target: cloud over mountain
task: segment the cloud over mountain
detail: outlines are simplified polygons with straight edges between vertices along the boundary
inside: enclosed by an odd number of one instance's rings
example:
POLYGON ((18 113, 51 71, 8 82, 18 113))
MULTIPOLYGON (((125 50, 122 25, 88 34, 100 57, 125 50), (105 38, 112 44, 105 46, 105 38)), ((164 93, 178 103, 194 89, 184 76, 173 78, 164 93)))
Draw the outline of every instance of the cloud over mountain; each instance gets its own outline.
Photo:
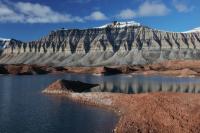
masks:
POLYGON ((173 4, 175 8, 178 12, 184 13, 192 11, 194 8, 195 7, 187 4, 188 3, 182 2, 184 1, 173 0, 173 4))
POLYGON ((88 16, 85 17, 86 20, 104 20, 108 19, 106 15, 100 11, 95 11, 93 12, 88 16))
POLYGON ((140 6, 138 10, 138 15, 141 16, 163 16, 168 14, 170 10, 166 5, 160 2, 153 1, 153 2, 146 1, 141 5, 140 6))
POLYGON ((136 12, 130 9, 125 9, 123 10, 119 13, 120 14, 116 16, 122 19, 132 19, 138 14, 136 12))
POLYGON ((139 17, 156 16, 163 16, 167 15, 170 11, 170 10, 164 3, 155 1, 145 1, 140 5, 139 5, 138 9, 134 10, 130 9, 125 9, 120 12, 117 16, 118 18, 123 19, 133 19, 135 17, 139 17))
MULTIPOLYGON (((123 9, 118 9, 113 12, 108 10, 106 10, 100 6, 99 8, 95 4, 96 9, 85 10, 85 6, 88 4, 89 8, 90 7, 94 1, 90 0, 82 0, 68 1, 70 2, 74 2, 74 7, 78 6, 82 8, 83 9, 83 13, 78 12, 73 10, 70 12, 71 11, 63 12, 57 7, 58 8, 50 7, 53 5, 49 5, 41 4, 41 2, 34 3, 28 2, 24 2, 20 1, 16 2, 12 2, 7 0, 0 0, 0 23, 28 23, 32 24, 39 23, 61 23, 78 22, 97 21, 110 20, 114 17, 120 19, 133 19, 137 17, 141 17, 162 16, 166 16, 173 11, 179 13, 179 12, 184 13, 192 11, 194 8, 194 6, 192 6, 183 0, 170 0, 172 4, 171 5, 168 3, 161 0, 155 0, 151 1, 149 0, 145 0, 137 1, 137 6, 134 7, 136 8, 131 8, 129 5, 123 9), (73 15, 74 13, 79 15, 73 15), (80 3, 84 3, 85 4, 80 4, 80 3)), ((101 1, 97 0, 95 1, 99 1, 97 3, 101 1)))
POLYGON ((60 13, 56 11, 54 11, 51 7, 37 3, 22 2, 12 3, 6 3, 0 2, 0 22, 23 23, 49 23, 68 22, 81 22, 83 21, 80 17, 71 15, 66 13, 60 13))

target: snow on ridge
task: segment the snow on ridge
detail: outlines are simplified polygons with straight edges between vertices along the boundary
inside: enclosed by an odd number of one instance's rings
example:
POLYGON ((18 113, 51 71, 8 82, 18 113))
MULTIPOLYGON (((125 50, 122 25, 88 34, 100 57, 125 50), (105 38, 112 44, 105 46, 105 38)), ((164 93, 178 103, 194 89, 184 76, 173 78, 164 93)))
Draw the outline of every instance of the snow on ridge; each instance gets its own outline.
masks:
MULTIPOLYGON (((139 23, 135 21, 129 21, 123 22, 113 21, 113 22, 97 27, 93 27, 94 29, 98 28, 96 29, 103 29, 108 27, 113 28, 121 28, 133 26, 139 27, 137 26, 144 26, 139 23)), ((195 28, 191 30, 183 32, 179 31, 171 31, 163 30, 154 28, 150 28, 153 30, 160 31, 160 32, 173 33, 186 33, 184 34, 191 33, 200 32, 200 27, 196 28, 195 28)), ((68 30, 70 29, 62 28, 60 29, 58 30, 68 30)), ((90 28, 86 28, 85 29, 81 29, 81 30, 92 29, 90 28)))
POLYGON ((115 21, 112 23, 106 24, 102 26, 98 27, 94 27, 97 28, 102 28, 111 27, 120 28, 132 26, 141 26, 141 24, 134 21, 124 22, 119 22, 115 21))
POLYGON ((196 27, 198 28, 195 28, 191 30, 183 32, 184 33, 191 33, 196 32, 200 32, 200 27, 196 27))
POLYGON ((172 31, 163 30, 157 29, 153 28, 155 29, 151 29, 154 30, 163 32, 174 33, 185 33, 185 34, 189 33, 187 34, 192 33, 200 32, 200 27, 197 28, 194 28, 194 29, 182 32, 172 31))
POLYGON ((0 41, 10 41, 12 39, 8 39, 2 38, 0 37, 0 41))

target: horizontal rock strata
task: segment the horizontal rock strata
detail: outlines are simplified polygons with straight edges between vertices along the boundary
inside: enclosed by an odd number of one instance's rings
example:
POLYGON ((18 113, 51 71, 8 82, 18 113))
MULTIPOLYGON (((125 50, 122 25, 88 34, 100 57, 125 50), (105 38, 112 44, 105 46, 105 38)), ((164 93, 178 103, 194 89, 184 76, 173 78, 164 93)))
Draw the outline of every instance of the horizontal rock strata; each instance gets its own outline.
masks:
POLYGON ((98 28, 81 30, 77 29, 67 30, 64 29, 53 31, 47 36, 39 40, 25 43, 20 42, 16 43, 7 43, 4 48, 0 57, 0 64, 32 64, 62 66, 98 66, 123 65, 146 64, 176 59, 200 59, 200 32, 190 33, 181 33, 167 32, 155 30, 144 26, 128 26, 130 27, 118 28, 113 28, 109 27, 105 28, 98 28))

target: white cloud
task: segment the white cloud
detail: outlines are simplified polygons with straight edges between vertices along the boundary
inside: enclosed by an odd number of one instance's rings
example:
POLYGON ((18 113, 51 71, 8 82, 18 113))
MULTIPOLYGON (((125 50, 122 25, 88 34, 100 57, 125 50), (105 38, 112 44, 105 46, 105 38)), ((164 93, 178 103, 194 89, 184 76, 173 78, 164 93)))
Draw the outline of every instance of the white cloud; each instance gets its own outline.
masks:
POLYGON ((152 2, 146 1, 141 5, 140 6, 138 10, 138 15, 141 16, 164 16, 168 14, 170 10, 170 9, 167 8, 165 4, 158 2, 154 1, 152 2))
POLYGON ((93 0, 68 0, 68 2, 73 3, 80 3, 80 4, 84 3, 88 3, 92 1, 93 0))
POLYGON ((126 10, 122 10, 119 14, 119 15, 116 16, 122 19, 132 19, 138 14, 136 12, 130 9, 124 9, 126 10))
POLYGON ((173 0, 173 4, 175 8, 178 12, 189 12, 193 10, 195 8, 192 6, 190 6, 185 3, 184 3, 181 1, 173 0))
POLYGON ((73 16, 69 14, 65 13, 60 13, 56 11, 54 11, 51 7, 37 3, 23 2, 11 3, 13 2, 6 3, 2 3, 1 0, 0 1, 0 22, 3 23, 7 22, 14 23, 56 23, 75 22, 83 22, 86 20, 96 20, 94 21, 102 20, 106 20, 107 18, 107 16, 103 13, 99 11, 92 12, 90 15, 83 18, 77 16, 73 16))
POLYGON ((103 13, 99 11, 95 11, 93 12, 88 16, 85 17, 86 20, 97 20, 95 21, 102 20, 106 20, 107 18, 107 16, 103 13))
POLYGON ((22 21, 20 20, 24 17, 21 15, 17 14, 10 8, 6 5, 0 2, 0 22, 17 22, 22 21))
POLYGON ((0 4, 0 15, 7 15, 15 13, 5 5, 1 3, 0 4))
POLYGON ((57 12, 53 10, 49 7, 45 5, 42 5, 37 3, 35 4, 27 2, 20 2, 8 4, 5 4, 0 2, 0 22, 5 22, 18 23, 16 22, 23 23, 50 23, 69 22, 81 22, 84 20, 79 17, 75 16, 71 16, 70 14, 64 14, 57 12))
POLYGON ((121 11, 120 12, 118 15, 116 15, 118 18, 123 19, 133 19, 134 17, 138 17, 155 16, 163 16, 167 15, 170 11, 170 10, 164 3, 156 1, 149 2, 148 0, 145 1, 140 5, 138 9, 134 10, 130 9, 125 9, 121 11))

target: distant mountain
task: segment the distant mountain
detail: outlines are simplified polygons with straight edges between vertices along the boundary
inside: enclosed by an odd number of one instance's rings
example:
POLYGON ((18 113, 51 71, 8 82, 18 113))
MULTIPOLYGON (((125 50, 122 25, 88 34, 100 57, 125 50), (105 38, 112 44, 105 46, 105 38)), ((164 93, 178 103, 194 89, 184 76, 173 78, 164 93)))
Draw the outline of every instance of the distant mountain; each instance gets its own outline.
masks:
POLYGON ((3 51, 2 55, 0 57, 0 64, 43 64, 59 66, 96 66, 125 65, 143 64, 154 63, 159 62, 167 60, 180 59, 200 59, 200 32, 190 32, 186 33, 176 32, 170 32, 157 30, 144 26, 139 23, 133 21, 131 22, 115 22, 98 27, 94 28, 84 29, 61 29, 53 31, 48 35, 38 40, 26 43, 21 42, 17 41, 7 44, 3 51))
POLYGON ((196 28, 195 28, 191 30, 184 32, 185 33, 199 32, 200 32, 200 27, 196 28))

